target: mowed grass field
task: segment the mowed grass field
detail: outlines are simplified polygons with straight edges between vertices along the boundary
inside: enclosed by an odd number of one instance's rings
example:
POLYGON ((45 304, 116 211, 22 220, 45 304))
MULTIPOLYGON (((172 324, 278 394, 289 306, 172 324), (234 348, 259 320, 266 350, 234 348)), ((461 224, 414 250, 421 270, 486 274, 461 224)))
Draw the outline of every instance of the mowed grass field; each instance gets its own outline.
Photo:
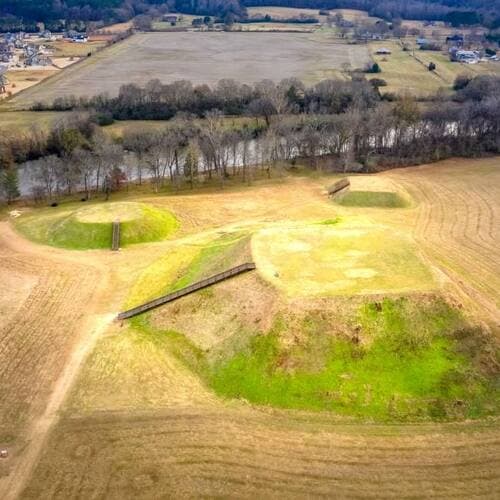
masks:
POLYGON ((121 85, 127 83, 144 84, 152 78, 158 78, 164 82, 179 80, 189 80, 196 84, 206 83, 213 84, 223 78, 232 78, 241 82, 254 82, 267 78, 274 80, 295 76, 301 78, 307 83, 312 83, 340 71, 346 62, 352 67, 362 67, 368 60, 367 47, 333 42, 328 34, 276 33, 159 33, 137 34, 124 41, 94 55, 87 60, 67 69, 51 79, 48 85, 30 89, 10 102, 16 108, 27 107, 37 101, 51 100, 60 95, 89 95, 105 92, 115 96, 121 85))
POLYGON ((296 496, 319 495, 404 497, 409 496, 490 496, 500 488, 500 425, 496 413, 495 350, 481 323, 498 334, 499 302, 498 158, 453 161, 352 179, 352 192, 398 192, 411 201, 403 206, 380 206, 365 194, 362 204, 344 205, 326 196, 333 177, 287 177, 223 191, 174 196, 138 195, 132 200, 174 213, 180 227, 171 239, 125 247, 120 253, 101 250, 74 252, 31 243, 14 232, 11 224, 1 222, 2 282, 18 290, 0 303, 7 315, 0 339, 1 442, 11 453, 0 465, 0 493, 24 490, 21 498, 147 498, 163 496, 296 496), (120 310, 252 258, 259 269, 125 323, 108 321, 120 310), (343 294, 286 294, 298 281, 313 277, 317 291, 346 272, 351 274, 343 294), (424 287, 402 292, 396 285, 414 275, 424 287), (388 259, 384 270, 378 261, 392 251, 405 253, 408 261, 388 259), (358 296, 354 285, 379 278, 370 291, 358 296), (56 393, 60 398, 59 411, 43 412, 56 393), (263 237, 270 250, 263 256, 253 247, 263 237), (266 274, 264 258, 277 267, 278 276, 266 274), (321 275, 306 254, 321 256, 321 275), (379 287, 388 275, 395 289, 379 287), (287 255, 294 275, 288 276, 287 255), (67 369, 77 367, 69 379, 67 369))
POLYGON ((250 7, 247 9, 250 17, 255 16, 259 14, 265 15, 269 15, 273 18, 280 19, 285 19, 289 18, 298 17, 302 15, 306 16, 320 20, 325 20, 327 16, 319 15, 319 9, 306 9, 287 7, 282 7, 264 6, 262 7, 250 7))
POLYGON ((365 294, 400 292, 433 289, 432 275, 416 254, 416 248, 403 236, 379 227, 368 225, 347 219, 334 224, 319 224, 300 227, 295 224, 291 227, 282 227, 262 230, 253 240, 254 255, 261 273, 274 284, 291 296, 365 294))
POLYGON ((372 76, 384 79, 388 85, 380 88, 382 93, 391 92, 400 94, 407 93, 417 96, 425 96, 435 93, 441 88, 450 90, 456 77, 462 74, 466 74, 472 77, 484 74, 500 74, 500 64, 496 62, 483 62, 473 65, 451 62, 446 54, 440 52, 415 50, 415 58, 410 51, 404 51, 400 45, 393 41, 372 42, 369 45, 373 60, 379 64, 382 72, 372 76), (391 50, 391 55, 378 55, 374 53, 381 47, 391 50), (436 64, 436 71, 428 71, 428 65, 431 61, 436 64))
MULTIPOLYGON (((274 18, 287 18, 298 17, 302 15, 316 18, 322 22, 326 22, 328 16, 319 14, 319 9, 308 9, 288 7, 263 6, 261 7, 251 7, 247 8, 249 15, 254 16, 258 14, 269 15, 274 18)), ((345 19, 353 21, 368 20, 376 21, 378 18, 368 16, 368 12, 364 11, 352 9, 330 9, 329 12, 333 16, 337 13, 341 14, 345 19)))
POLYGON ((58 70, 53 66, 46 69, 28 70, 11 70, 6 72, 6 76, 8 80, 6 87, 6 94, 2 94, 2 99, 11 95, 14 95, 41 82, 46 79, 53 76, 58 70))
POLYGON ((88 54, 94 54, 105 46, 105 42, 101 41, 90 41, 86 43, 75 43, 63 40, 56 40, 58 41, 49 42, 45 45, 53 52, 53 57, 76 57, 74 58, 88 57, 88 54))
POLYGON ((13 134, 22 133, 29 130, 34 127, 38 127, 42 130, 49 128, 69 114, 62 112, 53 112, 49 111, 45 112, 19 111, 12 112, 8 111, 0 111, 0 130, 7 134, 13 134))

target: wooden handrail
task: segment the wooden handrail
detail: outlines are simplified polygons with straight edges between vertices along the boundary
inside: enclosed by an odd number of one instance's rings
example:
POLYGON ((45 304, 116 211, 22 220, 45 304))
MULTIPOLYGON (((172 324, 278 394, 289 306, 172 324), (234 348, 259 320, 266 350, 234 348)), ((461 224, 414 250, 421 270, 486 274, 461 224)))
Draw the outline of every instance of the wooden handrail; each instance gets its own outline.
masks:
POLYGON ((348 178, 342 178, 336 182, 328 188, 328 196, 332 196, 344 189, 350 186, 350 182, 348 178))
POLYGON ((120 320, 127 319, 167 303, 211 285, 220 282, 237 275, 248 271, 255 270, 257 266, 252 262, 245 263, 190 285, 133 308, 125 311, 118 314, 117 319, 120 320))

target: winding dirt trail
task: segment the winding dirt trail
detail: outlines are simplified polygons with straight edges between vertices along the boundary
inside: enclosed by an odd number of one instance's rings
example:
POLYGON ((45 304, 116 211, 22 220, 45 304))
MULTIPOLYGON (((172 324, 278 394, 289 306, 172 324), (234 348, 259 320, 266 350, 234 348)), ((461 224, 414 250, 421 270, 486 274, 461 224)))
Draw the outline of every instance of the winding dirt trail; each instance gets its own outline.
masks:
POLYGON ((16 437, 7 465, 9 469, 0 476, 0 498, 11 500, 18 497, 38 460, 49 433, 58 420, 58 413, 86 357, 92 350, 98 337, 114 317, 114 313, 97 312, 108 285, 108 277, 104 266, 89 258, 32 244, 15 233, 7 223, 0 222, 0 257, 2 261, 2 275, 21 273, 35 276, 37 280, 25 302, 0 330, 0 375, 1 379, 0 390, 2 429, 4 433, 9 432, 16 437))

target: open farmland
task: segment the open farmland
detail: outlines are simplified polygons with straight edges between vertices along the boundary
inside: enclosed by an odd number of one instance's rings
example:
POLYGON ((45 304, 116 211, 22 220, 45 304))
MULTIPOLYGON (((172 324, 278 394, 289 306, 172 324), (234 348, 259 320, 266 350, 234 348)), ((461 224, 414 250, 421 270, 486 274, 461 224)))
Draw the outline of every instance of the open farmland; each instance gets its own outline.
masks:
POLYGON ((5 96, 14 95, 38 84, 48 78, 54 76, 58 70, 56 67, 52 66, 47 69, 37 69, 33 70, 29 69, 25 70, 10 70, 6 72, 7 81, 6 90, 6 94, 1 97, 4 98, 5 96))
POLYGON ((21 498, 147 498, 163 496, 236 496, 317 495, 405 497, 434 496, 493 497, 500 488, 500 446, 498 368, 488 327, 498 336, 500 233, 497 228, 500 175, 498 158, 452 161, 352 178, 348 204, 345 197, 327 198, 326 188, 337 179, 330 176, 295 176, 256 182, 253 186, 172 196, 132 193, 101 207, 96 200, 85 206, 65 204, 54 209, 23 209, 20 218, 0 224, 2 263, 0 289, 15 287, 16 293, 0 300, 0 311, 5 319, 0 340, 1 443, 11 452, 0 464, 0 497, 9 499, 22 492, 21 498), (81 223, 108 223, 115 216, 136 219, 142 204, 173 214, 178 224, 173 233, 113 252, 104 249, 83 251, 54 248, 50 231, 23 232, 39 245, 22 238, 14 229, 50 227, 50 219, 72 211, 81 223), (121 310, 251 259, 258 269, 122 323, 109 321, 121 310), (410 341, 414 352, 395 356, 393 349, 407 349, 410 341), (332 281, 341 282, 342 290, 330 290, 332 281), (411 289, 402 289, 402 280, 411 283, 411 289))
MULTIPOLYGON (((260 6, 256 7, 250 7, 247 9, 250 16, 255 16, 258 14, 269 15, 273 18, 289 18, 302 16, 312 17, 316 18, 322 22, 326 22, 328 16, 319 14, 319 9, 311 9, 287 7, 267 6, 260 6)), ((330 14, 333 16, 338 13, 342 15, 344 19, 351 21, 375 21, 379 18, 369 16, 366 11, 351 9, 329 9, 330 14)))
POLYGON ((424 166, 408 171, 394 171, 389 174, 395 180, 402 183, 420 202, 417 209, 417 217, 414 228, 414 235, 418 242, 449 276, 464 287, 464 292, 468 292, 476 309, 487 313, 496 323, 500 324, 499 312, 500 304, 500 228, 497 222, 500 215, 500 184, 498 179, 500 163, 497 157, 483 161, 480 170, 476 172, 469 168, 470 161, 464 160, 450 160, 442 163, 438 166, 424 166))
POLYGON ((105 42, 99 41, 93 41, 83 44, 74 43, 69 41, 61 40, 56 40, 58 41, 49 42, 45 45, 53 52, 54 57, 75 58, 86 57, 90 54, 94 54, 105 46, 105 42))
POLYGON ((319 15, 319 9, 306 9, 287 7, 280 7, 265 6, 261 7, 248 7, 248 13, 250 17, 260 15, 268 15, 275 19, 284 19, 297 17, 301 16, 305 16, 322 20, 326 20, 326 16, 319 15))
POLYGON ((349 45, 332 41, 328 34, 276 33, 183 33, 161 33, 139 34, 96 54, 87 60, 69 68, 52 78, 48 84, 28 90, 10 102, 17 108, 27 107, 37 101, 52 100, 58 96, 74 94, 80 96, 106 92, 115 96, 122 84, 131 83, 144 84, 155 77, 167 83, 177 80, 189 80, 196 84, 206 83, 213 84, 225 77, 244 82, 254 82, 267 78, 274 80, 295 76, 311 83, 336 74, 348 63, 351 67, 362 67, 368 60, 368 52, 365 46, 349 45))
POLYGON ((455 79, 459 75, 466 74, 472 77, 485 74, 500 74, 500 62, 481 62, 477 64, 464 64, 450 61, 448 55, 438 51, 423 51, 416 49, 413 55, 412 51, 404 51, 401 45, 395 41, 371 42, 369 45, 373 60, 379 64, 381 72, 374 77, 384 79, 388 85, 380 88, 382 93, 389 92, 394 92, 399 94, 408 93, 415 96, 427 96, 436 92, 441 88, 450 89, 455 79), (391 55, 378 55, 374 52, 383 47, 390 49, 391 55), (436 71, 428 71, 428 65, 431 61, 436 64, 436 71))

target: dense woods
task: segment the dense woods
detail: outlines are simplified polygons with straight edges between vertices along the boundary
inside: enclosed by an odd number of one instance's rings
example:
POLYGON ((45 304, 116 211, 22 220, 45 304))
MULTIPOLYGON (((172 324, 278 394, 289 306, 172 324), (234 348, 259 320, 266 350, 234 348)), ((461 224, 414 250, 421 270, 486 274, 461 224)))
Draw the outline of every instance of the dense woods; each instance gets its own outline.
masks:
POLYGON ((481 76, 473 79, 462 77, 457 79, 452 97, 436 96, 435 101, 420 103, 408 95, 390 102, 382 100, 375 88, 365 80, 343 81, 325 80, 310 88, 295 79, 279 82, 263 81, 254 86, 242 85, 230 80, 221 80, 215 88, 196 86, 184 81, 165 85, 154 79, 143 88, 132 85, 123 86, 116 98, 100 96, 90 99, 57 99, 54 109, 73 109, 74 113, 68 118, 60 121, 48 132, 35 129, 23 135, 3 136, 0 142, 3 195, 6 200, 16 199, 15 164, 31 162, 27 167, 33 180, 32 196, 38 199, 53 199, 62 194, 84 191, 86 199, 99 190, 109 194, 127 181, 150 182, 156 191, 168 186, 178 189, 213 181, 223 186, 227 180, 235 176, 249 183, 256 172, 270 177, 298 163, 314 168, 342 171, 372 171, 390 167, 434 161, 453 156, 476 156, 500 153, 500 78, 481 76), (132 128, 114 142, 99 124, 110 123, 115 119, 169 119, 154 129, 132 128), (239 121, 227 116, 240 115, 250 117, 239 121))
POLYGON ((246 17, 245 8, 241 6, 238 0, 165 0, 63 0, 55 2, 51 0, 3 0, 0 4, 0 31, 26 31, 37 32, 37 22, 45 22, 45 27, 53 31, 60 31, 70 28, 84 30, 89 23, 98 24, 107 24, 127 21, 135 17, 152 12, 159 14, 171 11, 202 15, 211 15, 223 18, 229 12, 239 17, 246 17))

